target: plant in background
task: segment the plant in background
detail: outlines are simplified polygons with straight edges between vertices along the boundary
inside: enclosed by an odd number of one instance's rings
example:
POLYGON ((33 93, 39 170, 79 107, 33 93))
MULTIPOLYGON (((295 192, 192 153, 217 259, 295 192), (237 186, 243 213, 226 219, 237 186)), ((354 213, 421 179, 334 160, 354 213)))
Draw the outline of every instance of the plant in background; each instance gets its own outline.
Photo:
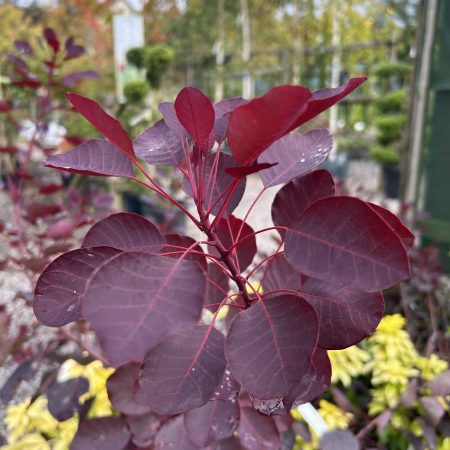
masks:
POLYGON ((358 342, 375 329, 384 311, 382 290, 409 276, 408 252, 413 243, 413 236, 393 214, 378 206, 354 198, 335 196, 333 180, 327 171, 314 169, 327 158, 334 142, 327 130, 319 129, 302 134, 293 131, 352 92, 365 80, 357 77, 338 88, 312 92, 302 86, 280 86, 251 101, 233 97, 213 105, 200 90, 185 87, 173 102, 159 105, 164 118, 132 141, 119 123, 92 100, 69 93, 71 104, 106 138, 87 141, 67 153, 48 157, 44 165, 66 171, 128 178, 157 193, 183 212, 205 236, 201 242, 182 235, 163 235, 152 222, 131 213, 116 213, 98 222, 87 233, 80 248, 58 257, 41 275, 35 288, 34 311, 43 324, 59 327, 83 318, 95 332, 104 359, 117 369, 108 381, 108 395, 121 416, 81 421, 71 448, 91 448, 100 435, 109 449, 125 449, 131 439, 138 448, 147 432, 145 445, 154 444, 156 448, 200 448, 210 445, 278 448, 285 421, 273 418, 274 414, 289 418, 290 407, 311 401, 328 387, 332 371, 326 350, 346 348, 358 342), (194 200, 195 210, 190 210, 166 192, 144 168, 140 160, 152 165, 176 166, 184 180, 184 191, 194 200), (272 207, 273 227, 254 231, 246 220, 267 188, 281 185, 272 207), (243 196, 247 176, 258 171, 264 186, 241 220, 232 214, 243 196), (275 232, 281 237, 278 250, 258 260, 256 235, 275 232), (228 308, 225 325, 219 327, 217 318, 224 306, 228 308), (134 171, 139 171, 147 178, 143 181, 134 171), (262 291, 253 284, 256 279, 262 286, 262 291), (226 152, 225 140, 232 152, 226 152), (212 317, 201 312, 211 310, 212 317))

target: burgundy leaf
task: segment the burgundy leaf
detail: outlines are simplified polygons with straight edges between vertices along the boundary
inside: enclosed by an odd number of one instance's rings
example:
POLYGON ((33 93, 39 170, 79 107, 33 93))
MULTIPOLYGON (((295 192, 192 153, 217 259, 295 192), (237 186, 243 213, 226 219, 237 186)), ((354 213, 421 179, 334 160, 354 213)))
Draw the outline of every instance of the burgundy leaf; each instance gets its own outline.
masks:
POLYGON ((213 106, 209 99, 198 89, 192 87, 182 88, 177 97, 174 104, 177 116, 180 122, 184 127, 197 145, 201 148, 204 144, 208 142, 210 134, 213 130, 215 119, 215 114, 213 106))
POLYGON ((39 321, 48 326, 61 326, 82 318, 81 307, 86 287, 95 272, 107 262, 122 252, 108 247, 91 248, 74 250, 62 255, 56 259, 46 268, 37 281, 33 306, 35 314, 39 321))
POLYGON ((177 450, 198 450, 198 447, 192 443, 184 426, 183 420, 183 416, 180 415, 165 423, 156 435, 154 446, 155 450, 166 450, 170 449, 177 450))
POLYGON ((251 174, 270 168, 278 164, 279 163, 262 163, 258 164, 255 164, 251 166, 237 167, 226 168, 226 173, 234 177, 244 177, 251 174))
POLYGON ((140 382, 140 387, 143 400, 158 414, 175 414, 182 413, 205 404, 212 396, 222 378, 225 368, 224 343, 224 336, 213 327, 204 325, 192 327, 179 333, 170 335, 160 344, 149 352, 144 361, 140 382))
POLYGON ((239 408, 237 400, 232 401, 216 400, 208 402, 204 405, 189 411, 184 415, 184 423, 189 435, 191 441, 199 447, 204 447, 212 443, 216 440, 224 439, 233 435, 237 428, 239 423, 239 408))
POLYGON ((214 104, 215 116, 216 120, 222 117, 227 114, 232 112, 238 107, 248 103, 249 101, 241 97, 231 97, 233 98, 228 98, 220 101, 214 104))
POLYGON ((226 138, 228 130, 229 122, 231 114, 231 112, 225 114, 221 117, 220 118, 216 118, 214 126, 214 138, 216 142, 220 145, 221 145, 226 138))
POLYGON ((46 195, 50 195, 63 190, 65 189, 64 185, 51 183, 53 184, 44 185, 39 188, 39 193, 46 195))
POLYGON ((274 142, 297 127, 294 124, 299 115, 306 110, 307 102, 311 95, 309 90, 300 86, 278 86, 270 89, 266 94, 247 103, 235 109, 231 115, 229 123, 227 138, 234 157, 240 165, 248 165, 257 159, 260 154, 274 142))
MULTIPOLYGON (((17 153, 19 149, 17 147, 13 146, 7 146, 5 147, 0 147, 0 154, 6 154, 13 155, 17 153)), ((1 109, 0 112, 2 112, 1 109)))
POLYGON ((319 444, 321 450, 334 450, 338 449, 353 450, 360 450, 360 446, 358 441, 356 437, 350 432, 345 430, 336 429, 338 430, 331 431, 327 433, 320 439, 319 444))
POLYGON ((82 55, 85 51, 84 47, 79 45, 74 44, 74 37, 70 37, 66 40, 65 44, 66 54, 65 59, 67 60, 71 59, 76 58, 82 55))
MULTIPOLYGON (((238 262, 240 271, 244 271, 251 263, 257 251, 255 235, 251 236, 254 232, 252 228, 241 220, 231 215, 228 219, 221 219, 217 224, 217 235, 227 251, 238 241, 237 237, 243 223, 242 231, 239 237, 239 241, 242 240, 231 252, 232 255, 236 257, 238 262)), ((218 254, 214 247, 209 250, 214 254, 218 254)))
POLYGON ((228 277, 220 267, 215 264, 208 264, 207 272, 208 272, 207 286, 205 298, 205 304, 209 310, 213 312, 217 311, 220 303, 228 296, 229 286, 229 281, 228 277))
POLYGON ((77 225, 69 219, 62 219, 48 226, 46 233, 46 237, 53 239, 57 239, 70 237, 77 225))
POLYGON ((141 415, 130 415, 125 418, 132 435, 132 440, 135 445, 140 448, 142 447, 146 448, 152 444, 153 444, 156 435, 162 424, 162 418, 154 413, 148 413, 141 415))
POLYGON ((239 424, 238 433, 242 446, 247 450, 272 450, 280 448, 280 436, 274 421, 271 417, 262 415, 249 406, 243 406, 241 409, 240 423, 239 424))
POLYGON ((36 89, 40 87, 42 83, 41 82, 37 77, 33 77, 35 78, 28 78, 12 82, 13 85, 23 87, 28 87, 32 89, 36 89))
POLYGON ((138 214, 130 213, 115 213, 96 223, 88 232, 83 240, 82 247, 90 247, 107 246, 126 251, 138 251, 152 253, 157 253, 164 247, 165 242, 156 225, 138 214))
POLYGON ((340 101, 367 80, 366 76, 365 77, 353 78, 349 80, 344 84, 336 88, 324 88, 314 92, 310 98, 306 109, 296 122, 295 127, 296 128, 310 120, 340 101))
POLYGON ((14 43, 15 48, 21 53, 30 56, 34 54, 33 50, 28 41, 22 40, 15 40, 14 43))
POLYGON ((164 122, 180 141, 184 144, 187 138, 189 140, 189 134, 183 126, 178 119, 174 104, 170 102, 163 102, 159 104, 158 109, 163 116, 164 122))
POLYGON ((281 253, 271 259, 266 266, 262 283, 265 294, 279 289, 292 290, 296 291, 301 290, 303 283, 302 276, 292 268, 287 261, 283 253, 281 253))
POLYGON ((378 215, 382 217, 397 235, 399 236, 407 250, 411 249, 414 243, 415 236, 401 221, 398 217, 386 209, 372 203, 368 203, 374 210, 378 215))
POLYGON ((130 415, 140 415, 149 412, 150 408, 139 401, 139 397, 137 392, 138 388, 138 378, 141 366, 141 363, 131 362, 116 369, 116 371, 107 379, 107 389, 109 398, 113 406, 121 412, 130 415))
POLYGON ((296 133, 291 133, 274 142, 258 159, 258 163, 271 163, 278 162, 277 165, 261 172, 260 175, 265 187, 269 187, 288 182, 294 178, 305 174, 311 171, 325 160, 328 156, 333 146, 333 140, 331 134, 325 129, 315 129, 304 134, 296 133))
POLYGON ((82 406, 79 401, 79 397, 89 390, 89 382, 86 378, 80 377, 69 379, 63 382, 58 382, 51 384, 47 394, 48 402, 48 411, 59 421, 64 421, 69 419, 76 413, 80 411, 82 406))
POLYGON ((54 53, 58 53, 60 46, 60 44, 55 32, 52 28, 45 28, 44 31, 44 36, 49 46, 53 49, 54 53))
MULTIPOLYGON (((228 194, 232 185, 235 180, 232 176, 227 173, 227 168, 235 166, 235 160, 229 155, 221 152, 218 157, 217 167, 214 171, 216 154, 209 154, 206 160, 204 169, 205 171, 204 194, 205 200, 203 205, 206 210, 212 207, 211 213, 216 216, 225 202, 227 202, 224 212, 223 217, 228 217, 238 205, 242 198, 246 187, 246 180, 242 178, 229 199, 228 194)), ((193 196, 191 186, 188 180, 185 178, 183 184, 183 189, 188 195, 193 196)))
POLYGON ((123 253, 100 268, 93 277, 85 294, 82 307, 83 315, 91 324, 109 360, 115 365, 120 365, 130 361, 140 361, 148 351, 163 341, 168 334, 182 330, 198 322, 201 314, 205 290, 205 277, 198 265, 189 261, 180 260, 149 254, 128 252, 123 253))
MULTIPOLYGON (((0 100, 0 113, 5 113, 10 112, 13 108, 13 106, 8 102, 0 100)), ((3 148, 5 148, 4 146, 3 148)))
POLYGON ((343 284, 367 292, 379 291, 409 277, 410 270, 409 263, 405 248, 400 239, 387 223, 366 203, 356 198, 344 197, 329 197, 318 201, 308 208, 297 223, 292 226, 286 233, 285 255, 290 264, 301 273, 336 284, 343 284))
POLYGON ((135 175, 132 161, 112 143, 103 139, 92 139, 84 142, 66 153, 54 155, 50 155, 44 163, 45 166, 63 170, 68 172, 83 173, 93 175, 120 176, 133 178, 135 175))
POLYGON ((164 120, 160 120, 154 125, 143 132, 134 140, 134 148, 137 156, 150 164, 168 166, 178 166, 184 157, 182 142, 171 130, 166 124, 164 120))
MULTIPOLYGON (((293 180, 280 189, 276 195, 272 205, 272 221, 277 226, 291 227, 294 223, 298 221, 307 208, 322 198, 334 196, 335 192, 335 187, 333 179, 330 173, 325 170, 318 170, 293 180)), ((285 234, 284 230, 280 228, 279 233, 284 238, 285 234)))
MULTIPOLYGON (((169 252, 183 252, 187 249, 191 247, 196 241, 192 238, 188 236, 184 236, 175 234, 164 234, 164 240, 166 244, 161 253, 164 254, 169 252)), ((197 245, 191 249, 197 253, 186 253, 183 259, 197 263, 205 274, 207 273, 207 262, 205 257, 198 253, 204 253, 200 245, 197 245)), ((182 255, 182 253, 177 253, 179 254, 166 255, 172 258, 179 259, 182 255)))
POLYGON ((126 448, 131 435, 124 420, 119 417, 104 417, 81 421, 78 430, 70 446, 70 450, 85 450, 89 449, 102 450, 123 450, 126 448))
POLYGON ((55 203, 45 203, 35 202, 30 204, 26 206, 26 214, 25 219, 32 224, 36 223, 37 219, 50 215, 55 215, 61 211, 61 206, 55 203))
POLYGON ((359 342, 375 330, 381 320, 384 310, 384 300, 381 292, 374 292, 368 293, 342 286, 338 286, 325 281, 309 278, 299 290, 298 294, 309 302, 316 312, 319 318, 319 345, 326 349, 341 349, 346 348, 359 342))
POLYGON ((100 132, 110 141, 114 144, 130 159, 135 160, 136 158, 134 152, 132 143, 127 133, 123 128, 119 121, 106 113, 98 103, 90 99, 74 93, 69 93, 67 96, 69 100, 76 110, 100 132))
POLYGON ((65 76, 62 82, 63 85, 70 88, 75 86, 81 81, 87 79, 95 79, 100 77, 101 76, 97 72, 90 70, 88 71, 81 71, 70 73, 69 75, 65 76))
POLYGON ((305 301, 293 295, 283 295, 257 301, 248 309, 240 312, 233 321, 226 342, 226 350, 227 360, 233 374, 245 390, 253 396, 262 399, 270 399, 287 395, 309 369, 311 356, 317 344, 318 332, 318 326, 316 314, 311 306, 305 301))

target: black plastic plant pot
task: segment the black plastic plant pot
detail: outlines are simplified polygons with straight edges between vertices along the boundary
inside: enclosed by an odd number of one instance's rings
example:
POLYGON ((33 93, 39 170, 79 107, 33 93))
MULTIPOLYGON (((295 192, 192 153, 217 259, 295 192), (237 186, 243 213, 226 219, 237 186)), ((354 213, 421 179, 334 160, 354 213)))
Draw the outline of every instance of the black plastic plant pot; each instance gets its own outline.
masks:
POLYGON ((398 199, 400 192, 400 165, 394 165, 388 164, 390 165, 383 165, 383 178, 384 192, 387 198, 398 199))

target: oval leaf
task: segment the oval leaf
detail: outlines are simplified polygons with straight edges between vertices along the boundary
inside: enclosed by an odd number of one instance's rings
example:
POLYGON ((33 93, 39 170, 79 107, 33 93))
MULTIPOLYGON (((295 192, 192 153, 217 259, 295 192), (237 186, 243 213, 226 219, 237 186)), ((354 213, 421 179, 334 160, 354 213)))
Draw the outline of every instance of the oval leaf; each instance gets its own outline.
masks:
POLYGON ((127 157, 113 144, 107 140, 99 139, 92 139, 83 143, 66 153, 53 155, 50 155, 44 163, 45 166, 71 172, 95 175, 134 177, 135 175, 132 161, 127 157))
POLYGON ((245 390, 253 396, 262 399, 270 399, 287 395, 309 369, 311 356, 317 344, 318 330, 317 318, 313 309, 307 302, 292 295, 283 295, 257 301, 250 308, 239 313, 232 322, 226 341, 226 350, 227 360, 233 374, 245 390))
POLYGON ((142 363, 132 362, 117 368, 115 372, 107 379, 107 386, 108 396, 112 405, 122 413, 132 415, 137 415, 144 414, 150 411, 149 407, 139 402, 139 397, 137 392, 138 388, 138 378, 142 363))
MULTIPOLYGON (((274 199, 271 210, 273 223, 277 226, 291 227, 293 223, 298 221, 307 208, 317 201, 323 198, 334 196, 335 192, 335 185, 331 174, 325 170, 318 170, 293 180, 280 189, 274 199)), ((279 233, 284 238, 285 234, 284 230, 280 228, 279 233)))
POLYGON ((52 383, 47 393, 48 403, 48 409, 54 418, 61 422, 67 420, 80 411, 82 407, 79 401, 79 397, 88 391, 89 387, 89 382, 86 378, 80 377, 72 378, 65 381, 52 383))
MULTIPOLYGON (((239 164, 247 165, 255 161, 265 149, 296 127, 292 128, 293 124, 298 117, 306 108, 307 102, 311 95, 309 90, 300 86, 278 86, 270 89, 266 94, 247 103, 235 109, 231 115, 229 122, 227 138, 234 157, 239 164)), ((271 163, 280 161, 270 161, 271 163)))
POLYGON ((91 324, 109 360, 115 365, 120 365, 130 361, 140 361, 148 351, 157 345, 170 333, 184 329, 196 323, 200 319, 205 290, 205 277, 198 265, 188 261, 141 253, 127 252, 119 256, 99 269, 90 282, 83 303, 83 315, 91 324))
POLYGON ((183 126, 178 119, 175 108, 174 103, 168 102, 163 102, 159 104, 158 109, 163 116, 163 119, 165 123, 178 139, 184 144, 186 140, 190 140, 189 134, 183 126))
POLYGON ((262 164, 266 164, 278 162, 278 164, 263 171, 261 171, 260 176, 265 187, 273 186, 284 183, 309 172, 326 160, 333 147, 333 139, 330 133, 325 129, 315 129, 304 134, 296 133, 291 133, 273 143, 258 159, 258 163, 262 164))
POLYGON ((35 290, 33 306, 34 312, 39 321, 48 326, 62 326, 82 318, 81 306, 85 293, 86 287, 96 271, 113 258, 122 253, 121 251, 107 247, 78 249, 68 252, 55 259, 45 270, 38 279, 35 290))
POLYGON ((199 447, 204 447, 210 444, 216 440, 224 439, 233 435, 237 428, 239 423, 239 407, 237 401, 212 400, 200 407, 189 411, 185 414, 184 419, 185 426, 188 432, 191 441, 199 447))
POLYGON ((176 334, 170 335, 166 340, 149 352, 145 359, 141 374, 140 385, 143 400, 158 414, 178 414, 203 405, 210 399, 221 380, 225 369, 224 342, 224 336, 210 325, 193 327, 176 334))
POLYGON ((127 446, 131 434, 127 427, 126 422, 121 417, 105 417, 82 421, 79 426, 78 430, 70 446, 70 450, 84 450, 88 449, 103 450, 124 450, 127 446))
POLYGON ((240 425, 239 423, 238 433, 241 443, 246 450, 272 450, 280 448, 280 435, 273 419, 264 415, 262 415, 249 406, 242 406, 241 410, 240 425))
POLYGON ((156 435, 155 442, 155 449, 162 450, 172 449, 175 450, 198 450, 198 447, 190 441, 187 431, 184 426, 183 420, 183 416, 178 416, 164 424, 156 435))
POLYGON ((192 87, 188 87, 182 89, 177 96, 174 105, 177 116, 179 120, 197 145, 201 148, 203 144, 207 143, 214 126, 215 118, 215 114, 213 106, 208 97, 199 90, 192 87))
POLYGON ((162 119, 154 125, 146 130, 136 137, 133 144, 137 156, 152 165, 173 166, 178 166, 184 157, 184 153, 182 144, 180 140, 170 129, 162 119))
POLYGON ((88 247, 107 246, 126 251, 139 251, 151 253, 157 253, 165 246, 165 242, 157 227, 151 222, 139 215, 132 213, 117 213, 109 216, 95 224, 88 232, 83 240, 82 247, 88 247))
MULTIPOLYGON (((197 242, 192 237, 176 234, 165 234, 164 238, 166 245, 162 250, 160 254, 173 253, 165 255, 168 257, 179 259, 187 249, 197 242)), ((206 275, 207 272, 207 262, 206 257, 203 256, 203 251, 200 245, 197 245, 191 249, 196 253, 189 253, 185 255, 183 259, 195 262, 206 275)))
POLYGON ((132 143, 127 133, 123 128, 119 121, 106 113, 98 103, 90 99, 74 93, 69 93, 67 96, 69 100, 76 110, 102 134, 110 141, 114 144, 130 159, 135 160, 136 158, 134 152, 132 143))
POLYGON ((356 198, 342 197, 332 197, 323 199, 315 203, 302 215, 301 219, 286 232, 285 255, 291 265, 298 271, 306 275, 337 284, 347 285, 366 292, 379 291, 409 277, 410 271, 409 263, 405 248, 399 237, 383 219, 366 203, 356 198))

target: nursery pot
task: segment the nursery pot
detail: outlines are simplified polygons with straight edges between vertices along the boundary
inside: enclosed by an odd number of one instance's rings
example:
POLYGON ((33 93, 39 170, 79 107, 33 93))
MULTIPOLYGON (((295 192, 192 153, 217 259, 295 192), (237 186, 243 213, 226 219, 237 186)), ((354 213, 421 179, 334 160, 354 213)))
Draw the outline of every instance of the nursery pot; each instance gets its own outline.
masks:
POLYGON ((389 164, 391 165, 383 165, 383 180, 384 192, 387 198, 398 199, 400 191, 400 165, 395 165, 389 164))

